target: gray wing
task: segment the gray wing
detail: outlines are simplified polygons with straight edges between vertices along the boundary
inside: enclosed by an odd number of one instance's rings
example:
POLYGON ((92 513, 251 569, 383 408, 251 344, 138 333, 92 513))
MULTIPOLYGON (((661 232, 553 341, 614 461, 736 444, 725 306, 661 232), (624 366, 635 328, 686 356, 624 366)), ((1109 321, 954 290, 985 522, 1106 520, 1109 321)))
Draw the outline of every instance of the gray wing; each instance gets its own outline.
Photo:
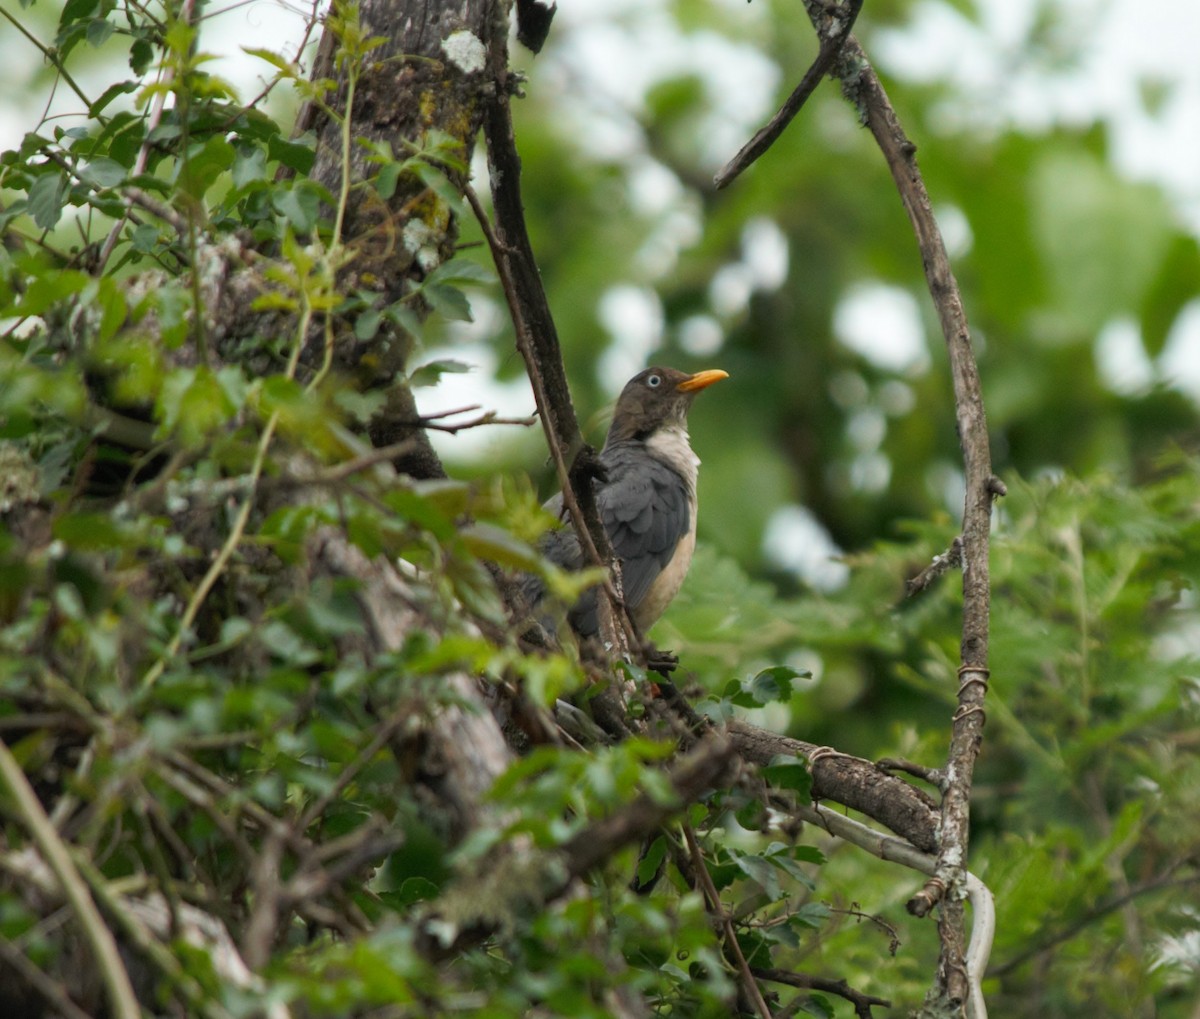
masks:
POLYGON ((598 494, 598 504, 601 517, 622 567, 625 602, 633 608, 639 605, 662 570, 672 558, 679 542, 688 532, 691 523, 688 494, 684 479, 662 461, 646 453, 617 447, 605 451, 604 461, 609 470, 610 481, 598 494))
MULTIPOLYGON (((638 606, 690 527, 690 510, 686 485, 681 477, 658 459, 641 452, 616 447, 605 450, 602 459, 609 472, 609 481, 596 495, 600 516, 621 564, 625 602, 632 608, 638 606)), ((566 570, 579 570, 584 563, 580 542, 569 522, 543 536, 538 546, 545 557, 566 570)), ((583 637, 598 633, 597 590, 591 587, 567 613, 573 629, 583 637)), ((545 592, 541 578, 526 574, 520 586, 527 603, 543 625, 552 630, 551 618, 536 610, 545 592)), ((549 511, 561 516, 562 500, 560 494, 545 504, 549 511)))

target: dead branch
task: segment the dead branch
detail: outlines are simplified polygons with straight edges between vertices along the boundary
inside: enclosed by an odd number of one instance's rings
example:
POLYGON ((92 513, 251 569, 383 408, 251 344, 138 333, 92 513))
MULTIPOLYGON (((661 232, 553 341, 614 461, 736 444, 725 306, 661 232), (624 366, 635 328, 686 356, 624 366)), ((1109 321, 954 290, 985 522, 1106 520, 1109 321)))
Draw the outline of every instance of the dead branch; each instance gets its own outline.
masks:
POLYGON ((831 12, 828 33, 820 32, 821 40, 819 52, 799 83, 777 112, 713 178, 716 189, 723 189, 766 152, 782 133, 799 111, 828 71, 848 38, 862 6, 862 0, 846 0, 844 8, 838 9, 836 15, 831 12))
POLYGON ((836 995, 852 1003, 855 1009, 855 1014, 863 1019, 871 1019, 871 1007, 877 1005, 884 1008, 890 1008, 892 1004, 889 1000, 866 994, 851 988, 845 979, 837 980, 814 975, 771 968, 754 967, 751 972, 760 979, 802 989, 817 990, 836 995))
MULTIPOLYGON (((939 926, 942 942, 936 989, 951 1008, 958 1008, 967 997, 968 979, 964 957, 964 918, 960 895, 943 893, 958 889, 964 880, 968 846, 969 806, 974 765, 982 739, 984 720, 983 704, 989 675, 987 661, 990 596, 989 573, 989 534, 992 502, 997 490, 992 481, 989 443, 980 383, 961 298, 915 157, 916 147, 906 136, 885 91, 858 42, 850 36, 833 64, 848 99, 855 103, 885 157, 916 236, 928 284, 949 353, 960 442, 964 458, 966 488, 962 534, 963 564, 963 616, 957 711, 953 715, 946 774, 950 777, 942 801, 937 871, 924 890, 909 902, 910 911, 921 916, 941 900, 943 906, 939 926)), ((814 3, 806 8, 819 34, 829 30, 829 13, 814 3)))

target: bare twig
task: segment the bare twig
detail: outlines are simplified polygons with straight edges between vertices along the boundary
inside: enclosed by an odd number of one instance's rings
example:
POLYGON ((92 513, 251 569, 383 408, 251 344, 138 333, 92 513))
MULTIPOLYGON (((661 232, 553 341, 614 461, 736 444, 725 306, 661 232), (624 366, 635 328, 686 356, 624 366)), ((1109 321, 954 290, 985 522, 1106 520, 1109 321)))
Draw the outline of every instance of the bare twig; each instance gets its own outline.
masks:
MULTIPOLYGON (((916 147, 907 137, 878 78, 857 41, 850 36, 841 49, 833 65, 848 98, 854 102, 885 157, 915 233, 930 290, 948 349, 955 397, 957 427, 964 458, 966 489, 962 531, 963 567, 963 617, 957 710, 954 714, 946 771, 949 778, 942 801, 938 866, 926 888, 908 903, 911 911, 921 916, 939 902, 943 903, 940 921, 941 951, 937 979, 937 992, 953 1008, 967 996, 967 970, 964 960, 964 918, 959 895, 945 893, 962 885, 967 857, 969 808, 974 764, 981 744, 984 721, 983 702, 989 676, 987 662, 989 619, 989 530, 993 498, 1003 489, 993 482, 986 422, 979 379, 960 293, 915 158, 916 147)), ((821 35, 832 26, 828 10, 820 4, 809 3, 806 10, 821 35)))
POLYGON ((875 762, 877 768, 889 772, 898 772, 911 775, 922 780, 940 791, 945 783, 945 773, 940 769, 928 767, 915 762, 904 759, 892 758, 881 758, 875 762))
MULTIPOLYGON (((520 189, 521 166, 513 132, 506 34, 495 33, 489 55, 490 69, 497 91, 483 118, 496 223, 493 231, 485 227, 513 318, 519 347, 526 364, 562 487, 564 500, 588 561, 611 572, 616 581, 604 586, 612 619, 600 612, 601 636, 619 658, 643 657, 637 632, 625 611, 620 589, 619 568, 597 508, 593 484, 599 464, 583 440, 572 403, 556 328, 527 231, 520 189)), ((467 191, 480 223, 487 222, 480 205, 467 191)))
MULTIPOLYGON (((895 862, 928 875, 934 874, 939 863, 936 856, 918 850, 908 842, 882 833, 858 821, 817 804, 800 804, 793 807, 797 817, 820 826, 830 833, 886 861, 895 862)), ((990 956, 995 930, 995 910, 993 897, 985 884, 972 873, 966 871, 962 884, 963 891, 972 908, 972 923, 969 943, 964 951, 963 966, 965 983, 964 998, 968 1019, 986 1019, 987 1013, 982 990, 982 980, 990 956)))
POLYGON ((838 980, 814 975, 773 968, 752 967, 752 972, 757 978, 801 989, 808 989, 821 991, 839 996, 853 1004, 855 1009, 855 1014, 862 1019, 871 1019, 871 1009, 874 1004, 886 1009, 891 1007, 891 1001, 863 993, 852 988, 845 979, 838 980))
POLYGON ((465 421, 448 423, 443 419, 479 410, 481 406, 476 404, 423 416, 413 420, 402 423, 411 427, 439 430, 451 434, 456 434, 461 431, 485 425, 516 425, 528 427, 538 422, 538 415, 516 418, 501 417, 494 411, 487 411, 465 421))
MULTIPOLYGON (((525 362, 549 449, 556 468, 565 507, 580 541, 586 559, 598 566, 610 568, 603 587, 614 618, 624 625, 612 627, 613 633, 605 635, 620 657, 628 657, 630 648, 641 647, 624 607, 619 585, 619 568, 599 516, 590 482, 577 485, 566 463, 565 449, 578 448, 582 441, 568 394, 564 405, 553 406, 541 359, 535 349, 527 300, 522 299, 516 280, 517 266, 512 259, 513 251, 502 242, 473 189, 467 186, 465 193, 491 249, 514 324, 518 349, 525 362), (576 438, 564 442, 554 426, 568 413, 576 438), (589 520, 585 507, 588 503, 594 516, 595 530, 589 520)), ((555 334, 552 345, 558 370, 563 370, 555 334)), ((545 314, 553 330, 547 305, 545 314)))
POLYGON ((963 561, 963 545, 961 536, 956 536, 947 551, 935 556, 929 565, 914 577, 906 581, 905 585, 906 595, 910 597, 923 591, 935 581, 952 569, 961 568, 963 561))
POLYGON ((20 766, 5 743, 0 742, 0 777, 14 806, 15 813, 29 832, 44 859, 51 869, 80 924, 84 938, 92 951, 107 991, 113 1014, 120 1019, 140 1019, 140 1009, 118 948, 68 850, 54 829, 20 766))
POLYGON ((724 908, 706 865, 691 824, 685 821, 682 827, 689 852, 692 860, 694 873, 703 893, 710 912, 717 918, 723 929, 725 943, 739 970, 744 990, 763 1019, 772 1019, 772 1015, 738 942, 730 915, 724 908))
POLYGON ((713 178, 717 189, 723 189, 769 149, 802 107, 831 66, 848 38, 862 6, 862 0, 846 0, 845 4, 832 19, 827 32, 820 33, 822 40, 818 54, 799 84, 775 114, 713 178))

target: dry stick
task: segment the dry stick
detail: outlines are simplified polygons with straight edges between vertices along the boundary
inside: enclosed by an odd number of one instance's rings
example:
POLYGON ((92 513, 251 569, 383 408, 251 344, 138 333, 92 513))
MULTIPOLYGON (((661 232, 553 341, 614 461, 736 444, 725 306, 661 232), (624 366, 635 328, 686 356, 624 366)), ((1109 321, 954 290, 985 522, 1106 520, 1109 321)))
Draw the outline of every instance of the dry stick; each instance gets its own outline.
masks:
POLYGON ((0 780, 6 788, 15 806, 15 812, 29 832, 43 857, 58 881, 81 926, 83 935, 94 955, 109 997, 113 1015, 120 1019, 140 1019, 140 1009, 128 975, 111 932, 106 925, 66 847, 51 824, 23 771, 6 744, 0 742, 0 780))
POLYGON ((804 973, 799 973, 773 968, 752 967, 752 973, 760 979, 783 984, 796 988, 822 991, 839 996, 849 1001, 854 1005, 856 1015, 862 1019, 871 1019, 871 1008, 874 1004, 884 1008, 891 1008, 891 1001, 860 992, 851 987, 845 979, 837 980, 804 973))
POLYGON ((848 38, 862 6, 863 0, 847 0, 845 10, 832 20, 830 34, 824 34, 818 54, 799 84, 768 123, 762 127, 714 177, 714 184, 717 189, 723 189, 761 156, 779 137, 807 100, 826 73, 830 70, 835 58, 848 38))
POLYGON ((1003 977, 1032 959, 1051 950, 1074 937, 1093 923, 1142 896, 1166 889, 1182 889, 1200 882, 1200 874, 1193 874, 1180 878, 1175 878, 1168 872, 1134 886, 1124 893, 1101 904, 1048 938, 1020 952, 1003 963, 988 970, 987 977, 992 978, 1003 977))
MULTIPOLYGON (((968 845, 969 806, 974 764, 981 744, 984 719, 983 703, 989 676, 987 661, 990 596, 989 579, 989 532, 993 497, 1004 490, 992 477, 986 421, 977 369, 958 287, 915 158, 916 146, 907 138, 880 82, 857 41, 851 35, 842 46, 833 67, 847 97, 855 103, 885 157, 916 235, 928 284, 948 348, 955 398, 957 427, 964 458, 966 489, 963 520, 963 617, 957 710, 953 715, 940 826, 940 848, 935 872, 922 890, 908 902, 909 911, 922 917, 941 901, 938 988, 951 1003, 966 1001, 969 980, 964 959, 964 918, 961 896, 968 845)), ((812 0, 805 7, 817 31, 823 36, 833 22, 826 7, 812 0)))
POLYGON ((914 145, 905 135, 884 90, 857 41, 849 39, 839 62, 845 88, 854 88, 866 114, 867 122, 888 164, 916 235, 929 287, 948 349, 966 482, 963 519, 963 614, 958 696, 945 772, 948 780, 943 794, 938 863, 933 877, 907 905, 912 914, 925 915, 942 900, 939 928, 941 947, 938 974, 939 988, 952 1003, 966 1001, 969 983, 964 956, 964 918, 960 894, 967 860, 970 798, 974 765, 981 745, 984 722, 983 704, 989 675, 987 663, 990 598, 989 573, 989 533, 994 492, 987 428, 980 383, 961 297, 916 161, 914 145))
MULTIPOLYGON (((792 809, 797 817, 823 827, 830 834, 849 842, 883 860, 897 863, 926 874, 932 874, 938 866, 937 857, 920 851, 904 840, 882 833, 859 821, 814 803, 795 805, 792 809)), ((972 922, 970 942, 965 955, 968 978, 967 997, 967 1014, 974 1019, 986 1019, 987 1013, 981 983, 993 942, 995 927, 995 910, 993 896, 985 884, 972 873, 966 871, 962 887, 972 906, 972 922)))
MULTIPOLYGON (((614 622, 621 628, 612 635, 618 639, 611 642, 619 657, 628 657, 629 649, 640 645, 624 607, 619 585, 619 568, 598 515, 591 486, 585 482, 577 491, 563 451, 582 442, 568 394, 565 406, 553 406, 542 368, 543 364, 535 349, 527 301, 523 300, 515 280, 514 251, 500 240, 474 190, 468 185, 464 191, 492 252, 514 325, 517 347, 525 362, 549 449, 556 468, 565 506, 580 540, 586 558, 601 568, 612 563, 613 570, 607 570, 603 588, 611 606, 614 622), (568 413, 577 440, 563 441, 554 428, 568 413), (598 529, 593 530, 584 506, 589 503, 598 529)), ((561 371, 561 355, 556 353, 557 366, 561 371)), ((558 349, 556 333, 552 338, 554 350, 558 349)))
POLYGON ((685 838, 693 863, 695 874, 711 911, 719 920, 723 926, 726 943, 735 959, 747 993, 764 1019, 774 1019, 769 1009, 740 947, 729 915, 722 905, 717 891, 705 863, 691 823, 685 820, 682 825, 685 838))
MULTIPOLYGON (((495 85, 495 96, 488 106, 483 121, 496 226, 488 238, 499 268, 502 261, 508 274, 500 272, 519 341, 527 341, 529 353, 525 357, 562 484, 564 499, 586 553, 595 565, 607 569, 616 580, 604 587, 612 615, 611 625, 601 612, 601 635, 618 657, 630 660, 635 652, 641 665, 645 664, 640 638, 623 605, 619 567, 598 511, 592 481, 599 465, 584 443, 571 399, 556 328, 528 234, 520 189, 521 164, 512 125, 506 32, 496 32, 489 55, 489 70, 495 85), (564 477, 563 468, 573 451, 581 451, 564 477)), ((472 202, 478 216, 478 202, 472 202)))

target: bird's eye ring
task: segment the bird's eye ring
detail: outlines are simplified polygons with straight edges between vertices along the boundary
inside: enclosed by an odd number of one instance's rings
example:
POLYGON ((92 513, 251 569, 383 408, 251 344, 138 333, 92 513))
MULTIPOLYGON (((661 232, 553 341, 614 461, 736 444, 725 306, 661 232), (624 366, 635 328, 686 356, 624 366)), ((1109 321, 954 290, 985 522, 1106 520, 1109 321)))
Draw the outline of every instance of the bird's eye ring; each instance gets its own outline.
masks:
POLYGON ((646 382, 647 385, 652 388, 656 388, 660 386, 662 380, 660 376, 656 374, 653 374, 647 377, 646 382))

